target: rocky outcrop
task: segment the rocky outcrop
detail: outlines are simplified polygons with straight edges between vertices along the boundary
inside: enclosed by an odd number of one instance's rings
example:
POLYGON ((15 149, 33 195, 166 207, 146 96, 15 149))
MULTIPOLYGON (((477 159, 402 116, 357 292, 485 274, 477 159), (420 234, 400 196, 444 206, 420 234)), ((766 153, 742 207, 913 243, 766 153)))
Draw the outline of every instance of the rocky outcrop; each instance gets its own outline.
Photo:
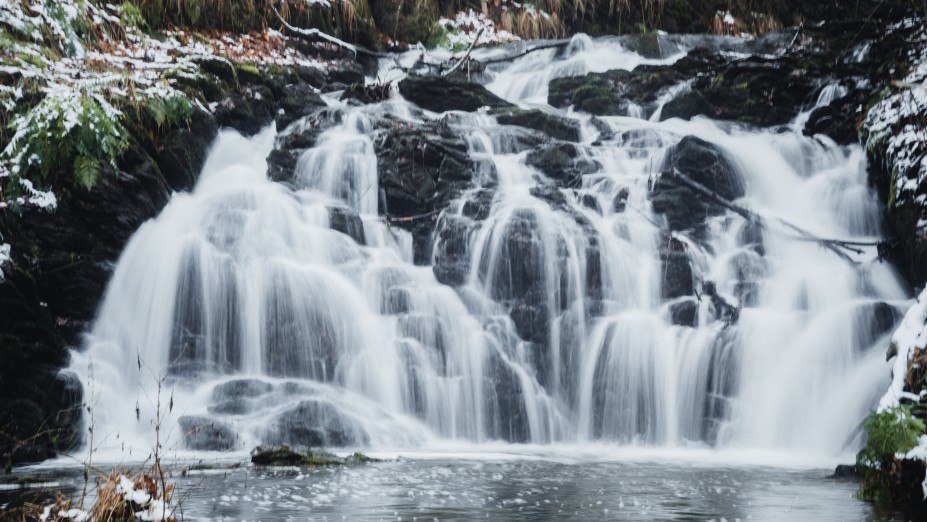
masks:
POLYGON ((401 81, 398 86, 400 94, 409 101, 424 109, 436 112, 444 112, 454 110, 473 112, 483 107, 498 108, 509 108, 513 106, 489 91, 483 86, 465 81, 438 76, 411 76, 401 81))

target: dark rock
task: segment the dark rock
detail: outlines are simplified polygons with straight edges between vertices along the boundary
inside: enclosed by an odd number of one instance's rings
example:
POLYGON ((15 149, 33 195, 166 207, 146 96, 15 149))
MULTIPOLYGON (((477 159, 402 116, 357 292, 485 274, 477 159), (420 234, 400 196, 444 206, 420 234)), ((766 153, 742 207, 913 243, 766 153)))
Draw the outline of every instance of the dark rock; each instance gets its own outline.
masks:
POLYGON ((602 209, 598 199, 594 194, 585 193, 580 196, 580 203, 585 207, 596 212, 601 215, 602 213, 602 209))
POLYGON ((863 475, 861 474, 857 465, 851 465, 841 464, 836 467, 834 473, 828 478, 843 480, 860 481, 863 479, 863 475))
POLYGON ((759 296, 760 285, 767 274, 767 265, 765 259, 752 250, 746 250, 731 256, 728 263, 735 279, 734 295, 738 300, 741 306, 746 307, 756 306, 759 296))
POLYGON ((694 299, 684 299, 671 304, 669 310, 670 314, 671 324, 681 326, 695 327, 698 323, 698 311, 699 307, 698 302, 694 299))
POLYGON ((857 122, 859 110, 868 104, 868 94, 861 90, 854 90, 850 94, 834 100, 826 106, 819 107, 811 112, 803 130, 804 134, 809 136, 819 134, 826 135, 842 146, 859 142, 858 122, 857 122))
POLYGON ((675 170, 730 202, 744 195, 744 183, 740 176, 729 163, 724 154, 718 147, 699 138, 688 136, 668 150, 661 168, 662 173, 654 184, 649 195, 655 212, 663 214, 672 230, 684 230, 696 228, 703 224, 706 218, 724 213, 726 208, 702 194, 696 192, 679 180, 675 179, 675 170))
POLYGON ((210 418, 195 416, 184 416, 178 419, 186 447, 193 450, 210 451, 228 451, 234 449, 237 443, 237 435, 226 425, 210 418))
POLYGON ((283 112, 275 114, 276 121, 278 129, 285 129, 289 124, 298 119, 309 115, 326 106, 324 100, 317 94, 315 89, 305 84, 298 84, 294 85, 290 85, 284 88, 283 95, 280 106, 283 112))
POLYGON ((431 259, 431 243, 432 229, 440 211, 472 184, 473 179, 480 171, 480 167, 470 156, 466 142, 449 126, 436 121, 420 125, 410 125, 398 122, 375 131, 374 142, 378 163, 379 184, 381 189, 380 212, 393 218, 393 224, 412 231, 414 244, 414 259, 417 264, 427 264, 431 259))
MULTIPOLYGON (((259 446, 251 451, 251 463, 260 466, 320 466, 343 465, 346 461, 330 453, 298 446, 293 449, 286 445, 280 446, 259 446)), ((367 461, 360 459, 354 459, 358 463, 367 461)))
POLYGON ((487 422, 487 430, 490 437, 512 442, 527 442, 530 438, 527 410, 524 401, 524 394, 518 374, 505 361, 497 352, 491 351, 486 364, 483 389, 485 393, 484 409, 487 422))
POLYGON ((274 421, 264 437, 269 444, 278 445, 327 446, 356 446, 368 443, 368 438, 364 430, 350 421, 330 403, 322 400, 303 400, 297 407, 282 414, 274 421))
POLYGON ((568 143, 555 143, 533 151, 528 154, 526 161, 528 165, 539 170, 561 187, 575 187, 581 184, 583 175, 593 173, 599 170, 599 165, 595 162, 586 158, 575 145, 568 143))
POLYGON ((435 254, 434 258, 433 271, 436 278, 441 283, 453 286, 458 286, 465 283, 470 271, 469 237, 470 225, 466 219, 454 216, 445 216, 438 224, 436 232, 435 254))
POLYGON ((419 77, 411 76, 399 82, 399 92, 406 99, 424 109, 436 112, 444 112, 454 110, 472 112, 484 106, 495 108, 511 107, 512 105, 493 94, 478 84, 436 76, 426 77, 419 77))
POLYGON ((581 140, 581 129, 579 123, 574 120, 546 113, 536 109, 531 111, 519 110, 512 110, 503 112, 497 115, 497 120, 500 124, 521 126, 539 131, 557 140, 577 142, 581 140))
POLYGON ((687 120, 699 114, 716 119, 736 121, 761 126, 781 125, 790 122, 808 102, 818 86, 819 80, 802 68, 801 64, 789 57, 763 58, 754 56, 743 60, 733 62, 719 72, 697 76, 690 90, 664 105, 661 115, 661 120, 677 117, 687 120))
POLYGON ((661 286, 662 296, 667 299, 671 299, 694 294, 694 285, 693 274, 685 244, 677 239, 671 238, 660 248, 661 272, 661 286))
POLYGON ((268 170, 268 178, 273 181, 282 182, 292 180, 295 174, 295 169, 303 151, 297 151, 286 149, 273 149, 267 158, 268 170))
POLYGON ((620 213, 625 211, 627 204, 627 200, 630 194, 630 190, 626 187, 622 187, 616 195, 613 200, 613 211, 620 213))
POLYGON ((360 245, 366 245, 366 240, 364 226, 363 222, 358 214, 352 210, 346 207, 328 207, 330 227, 335 230, 347 235, 360 245))
POLYGON ((249 136, 256 134, 274 120, 275 104, 273 95, 267 87, 261 86, 245 87, 239 92, 234 92, 217 106, 214 114, 217 124, 221 127, 226 127, 234 129, 244 135, 249 136))

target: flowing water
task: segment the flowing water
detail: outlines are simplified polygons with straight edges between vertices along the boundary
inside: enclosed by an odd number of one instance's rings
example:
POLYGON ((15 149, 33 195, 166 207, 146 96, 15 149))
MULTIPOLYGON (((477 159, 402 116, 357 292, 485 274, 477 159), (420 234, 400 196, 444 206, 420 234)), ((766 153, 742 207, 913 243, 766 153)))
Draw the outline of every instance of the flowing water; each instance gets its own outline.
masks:
MULTIPOLYGON (((909 297, 893 271, 868 248, 851 262, 795 233, 780 218, 823 237, 871 241, 880 235, 880 204, 867 183, 864 151, 801 135, 799 126, 759 131, 703 119, 657 122, 635 117, 597 117, 546 107, 547 84, 552 78, 675 60, 646 60, 613 42, 577 37, 565 51, 541 51, 484 72, 490 90, 510 101, 574 119, 581 126, 581 158, 593 166, 573 188, 561 188, 526 162, 527 152, 514 131, 486 113, 451 113, 446 120, 485 169, 437 221, 431 266, 414 265, 412 234, 385 223, 377 214, 380 193, 372 138, 376 121, 388 112, 412 121, 428 117, 399 98, 364 108, 329 102, 343 117, 300 160, 291 185, 268 181, 265 159, 275 144, 274 128, 248 139, 222 131, 191 194, 176 194, 160 216, 139 228, 118 263, 94 328, 72 361, 93 411, 94 446, 121 458, 149 455, 159 414, 165 448, 247 450, 262 442, 419 451, 456 444, 531 443, 540 448, 642 447, 652 451, 764 451, 818 467, 852 456, 862 443, 858 427, 889 383, 890 368, 885 361, 886 333, 909 297), (648 195, 668 149, 689 134, 716 144, 745 187, 737 203, 765 217, 762 231, 733 211, 707 217, 698 234, 673 234, 691 268, 696 293, 711 280, 719 296, 739 309, 737 318, 724 317, 710 298, 666 297, 664 217, 653 211, 648 195), (673 325, 673 309, 681 303, 694 307, 695 326, 673 325), (452 252, 460 275, 456 287, 438 282, 452 252)), ((566 509, 581 518, 627 509, 657 518, 684 515, 735 518, 777 510, 775 498, 801 496, 803 475, 719 467, 707 475, 666 463, 658 472, 630 464, 545 465, 539 478, 533 461, 497 462, 439 462, 434 471, 402 462, 385 467, 385 497, 369 509, 424 512, 430 520, 445 494, 455 496, 453 516, 490 515, 523 508, 540 520, 566 509), (431 472, 448 475, 442 493, 418 491, 431 472), (700 490, 692 507, 668 508, 667 499, 700 490), (590 489, 588 496, 565 503, 555 487, 590 489), (658 482, 664 500, 643 498, 640 492, 658 482), (496 475, 517 477, 509 490, 496 475)), ((295 496, 309 496, 299 476, 285 475, 276 486, 295 496)), ((816 102, 827 104, 840 88, 824 87, 816 102)), ((664 102, 686 86, 680 84, 660 98, 664 102)), ((334 471, 336 480, 364 471, 334 471)))

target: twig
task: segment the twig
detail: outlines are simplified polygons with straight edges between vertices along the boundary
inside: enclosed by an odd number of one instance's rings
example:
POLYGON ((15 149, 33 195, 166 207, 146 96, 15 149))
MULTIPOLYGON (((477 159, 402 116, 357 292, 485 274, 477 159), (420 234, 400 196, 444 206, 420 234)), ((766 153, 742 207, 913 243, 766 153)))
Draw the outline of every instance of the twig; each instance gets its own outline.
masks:
POLYGON ((448 76, 460 67, 463 63, 467 61, 471 53, 475 47, 480 37, 484 31, 486 27, 481 27, 469 48, 463 57, 457 61, 457 62, 453 67, 442 74, 444 76, 448 76))

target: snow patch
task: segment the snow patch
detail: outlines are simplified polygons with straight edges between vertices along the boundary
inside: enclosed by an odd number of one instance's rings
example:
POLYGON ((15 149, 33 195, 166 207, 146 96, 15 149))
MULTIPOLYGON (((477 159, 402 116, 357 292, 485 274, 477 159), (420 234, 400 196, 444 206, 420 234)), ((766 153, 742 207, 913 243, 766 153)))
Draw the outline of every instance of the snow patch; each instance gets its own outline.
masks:
MULTIPOLYGON (((447 42, 451 48, 462 47, 469 47, 475 40, 477 44, 497 44, 508 43, 520 40, 518 36, 504 30, 496 28, 494 22, 483 14, 470 9, 457 13, 453 19, 442 17, 436 22, 448 31, 447 42)), ((550 16, 542 11, 528 11, 533 16, 550 16)))
POLYGON ((897 351, 893 369, 892 382, 888 390, 881 399, 877 412, 882 412, 898 406, 901 399, 920 400, 919 396, 904 391, 905 380, 908 372, 908 365, 915 348, 921 348, 927 345, 927 287, 919 296, 916 302, 906 313, 900 325, 893 335, 891 342, 897 351))

